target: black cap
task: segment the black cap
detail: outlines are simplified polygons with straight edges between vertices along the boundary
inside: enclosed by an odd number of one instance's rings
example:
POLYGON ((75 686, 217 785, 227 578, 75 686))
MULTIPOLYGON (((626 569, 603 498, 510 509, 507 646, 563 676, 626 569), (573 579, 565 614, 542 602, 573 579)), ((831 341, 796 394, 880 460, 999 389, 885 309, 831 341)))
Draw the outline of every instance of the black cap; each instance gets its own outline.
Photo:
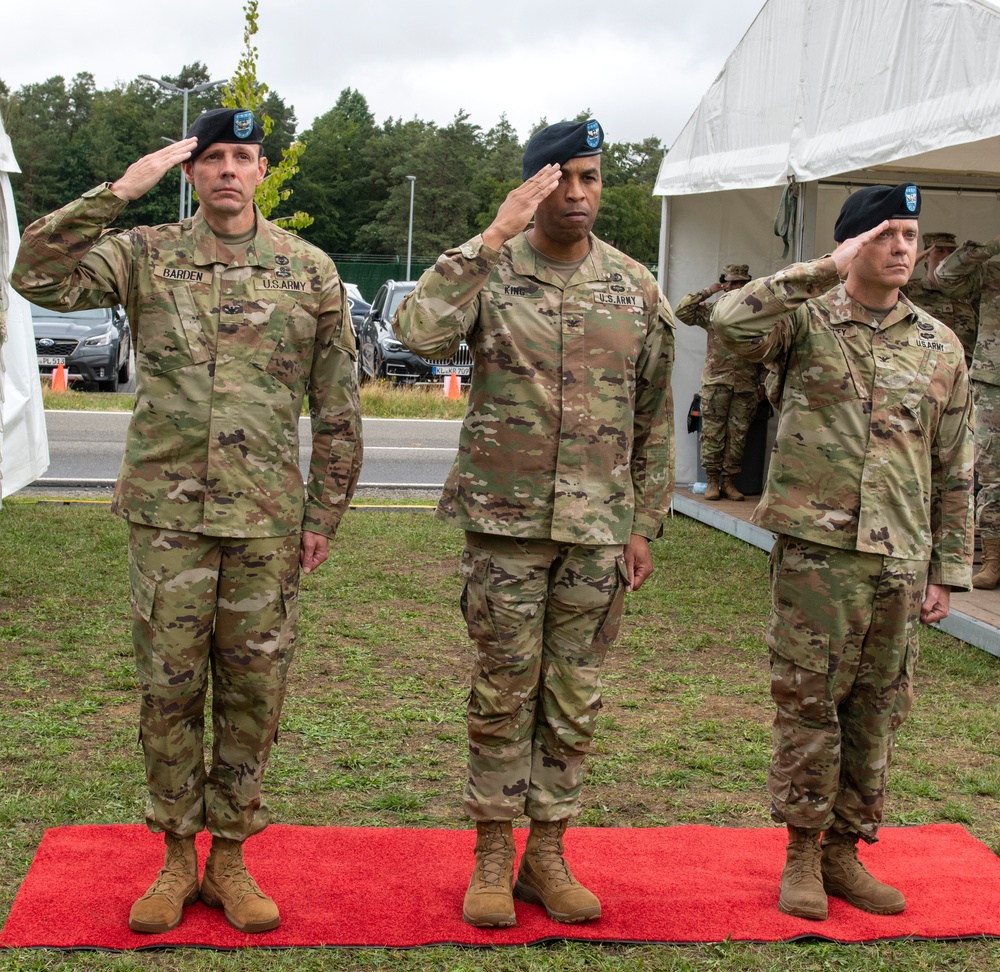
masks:
POLYGON ((573 158, 600 155, 605 133, 598 121, 591 119, 586 121, 566 121, 553 124, 535 133, 529 141, 524 153, 522 164, 522 179, 527 180, 547 164, 563 164, 573 158))
POLYGON ((921 196, 919 188, 915 184, 907 183, 893 187, 882 185, 864 187, 851 194, 843 205, 834 229, 834 240, 839 244, 874 228, 887 219, 915 219, 919 216, 921 205, 921 196))
POLYGON ((228 143, 261 144, 264 136, 263 128, 257 121, 251 111, 226 108, 219 108, 205 112, 195 119, 188 131, 186 137, 198 137, 198 143, 188 160, 192 161, 213 143, 228 143))

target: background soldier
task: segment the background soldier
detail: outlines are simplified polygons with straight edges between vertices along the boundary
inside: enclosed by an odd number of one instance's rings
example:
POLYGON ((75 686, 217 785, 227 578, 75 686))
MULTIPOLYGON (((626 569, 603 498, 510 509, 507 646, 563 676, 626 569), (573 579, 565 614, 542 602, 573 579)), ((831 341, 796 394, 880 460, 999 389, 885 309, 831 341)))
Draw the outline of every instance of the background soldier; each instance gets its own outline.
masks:
POLYGON ((971 370, 978 329, 978 309, 972 303, 950 296, 943 291, 935 276, 937 268, 957 247, 954 234, 948 233, 925 233, 922 238, 924 249, 917 256, 917 262, 924 262, 924 276, 911 281, 901 290, 913 303, 952 329, 963 345, 967 365, 971 370))
POLYGON ((321 252, 263 219, 252 198, 267 169, 260 147, 263 132, 250 113, 218 108, 197 118, 185 139, 138 160, 114 184, 104 184, 26 229, 12 279, 19 292, 39 305, 62 311, 124 303, 136 338, 137 396, 112 509, 128 519, 134 645, 142 694, 140 722, 149 791, 146 815, 150 829, 165 834, 165 867, 130 913, 129 927, 136 932, 167 932, 199 895, 243 932, 261 932, 279 925, 278 909, 244 868, 242 842, 268 825, 260 785, 280 714, 295 637, 299 567, 308 572, 322 564, 360 471, 361 448, 353 337, 343 289, 333 263, 321 252), (105 233, 104 227, 180 162, 198 194, 200 210, 182 223, 105 233), (298 465, 298 419, 308 386, 314 437, 307 498, 298 465), (214 747, 206 777, 202 743, 208 674, 212 670, 214 747), (200 888, 194 834, 206 827, 214 837, 200 888))
POLYGON ((967 242, 957 249, 937 267, 936 278, 941 289, 955 298, 969 302, 978 312, 979 329, 970 374, 975 405, 975 460, 979 489, 976 502, 976 525, 982 550, 982 568, 973 578, 973 587, 993 590, 1000 582, 1000 264, 990 262, 1000 251, 1000 235, 984 244, 967 242))
POLYGON ((891 734, 909 713, 919 620, 929 624, 948 615, 951 589, 968 590, 971 573, 971 401, 962 347, 951 331, 898 295, 911 273, 917 247, 918 188, 903 185, 860 188, 844 203, 833 235, 839 244, 831 256, 790 266, 723 299, 712 317, 725 343, 751 360, 767 362, 785 376, 779 423, 765 491, 753 520, 778 534, 771 556, 772 605, 767 634, 775 704, 774 747, 768 782, 774 818, 788 825, 787 861, 782 875, 779 910, 805 918, 825 919, 829 892, 875 914, 896 914, 906 906, 902 893, 870 876, 856 856, 857 840, 875 842, 882 817, 891 734))
POLYGON ((751 279, 747 265, 733 264, 724 267, 718 282, 701 291, 684 296, 677 305, 675 316, 685 323, 705 328, 707 335, 706 354, 700 389, 701 415, 701 462, 707 477, 706 500, 716 501, 723 497, 728 500, 743 501, 745 496, 732 481, 741 471, 748 433, 759 403, 758 391, 760 370, 757 364, 748 362, 724 347, 710 321, 712 306, 708 299, 721 291, 738 290, 751 279))
POLYGON ((455 464, 446 482, 437 515, 465 529, 462 608, 477 651, 468 710, 469 768, 464 803, 477 828, 476 863, 462 909, 465 920, 480 927, 515 924, 511 885, 514 860, 512 820, 525 812, 532 822, 514 893, 522 900, 538 903, 557 921, 580 922, 600 916, 598 898, 575 881, 563 857, 562 836, 569 818, 579 813, 583 758, 589 749, 601 700, 600 673, 605 653, 618 634, 626 589, 638 589, 653 569, 648 540, 660 536, 673 482, 673 441, 669 382, 674 350, 670 310, 647 269, 590 234, 600 204, 602 129, 594 120, 554 124, 532 136, 523 157, 523 184, 509 194, 486 232, 441 256, 398 310, 395 326, 400 339, 421 356, 447 358, 465 336, 475 355, 470 397, 455 464))

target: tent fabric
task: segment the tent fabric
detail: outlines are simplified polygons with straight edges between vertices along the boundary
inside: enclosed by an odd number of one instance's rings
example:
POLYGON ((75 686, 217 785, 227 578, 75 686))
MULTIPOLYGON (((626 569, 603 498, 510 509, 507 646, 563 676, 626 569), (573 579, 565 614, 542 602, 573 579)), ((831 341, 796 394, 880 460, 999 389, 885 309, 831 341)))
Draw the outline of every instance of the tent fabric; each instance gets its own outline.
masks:
MULTIPOLYGON (((922 230, 953 231, 961 239, 989 239, 1000 227, 1000 7, 977 0, 768 0, 666 155, 653 193, 664 197, 664 221, 661 234, 660 284, 671 304, 712 282, 724 263, 748 263, 755 277, 772 273, 795 258, 808 259, 833 249, 832 224, 847 193, 858 184, 914 180, 923 188, 922 230), (782 258, 782 243, 772 233, 782 189, 791 179, 799 184, 799 217, 792 256, 782 258)), ((673 384, 675 414, 684 414, 700 382, 705 337, 695 328, 678 326, 673 384)), ((700 478, 696 436, 678 433, 676 455, 677 482, 690 483, 700 478)))
POLYGON ((653 194, 668 196, 783 185, 790 177, 802 183, 856 170, 914 160, 904 167, 1000 175, 1000 57, 1000 9, 978 0, 768 0, 664 159, 653 194), (951 147, 979 142, 968 150, 956 153, 951 147))
POLYGON ((19 172, 0 119, 0 302, 6 321, 6 340, 0 348, 0 501, 40 477, 50 465, 43 403, 29 308, 27 302, 9 287, 9 273, 20 240, 8 172, 19 172))

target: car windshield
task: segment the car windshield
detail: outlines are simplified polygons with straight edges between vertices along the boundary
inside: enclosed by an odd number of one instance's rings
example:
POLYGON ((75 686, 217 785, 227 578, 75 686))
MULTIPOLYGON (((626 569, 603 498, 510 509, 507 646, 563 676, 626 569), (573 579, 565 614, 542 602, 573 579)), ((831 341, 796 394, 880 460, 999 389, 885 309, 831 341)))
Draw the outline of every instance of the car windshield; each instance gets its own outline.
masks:
POLYGON ((88 308, 65 313, 43 308, 37 305, 30 304, 32 317, 41 319, 52 318, 86 321, 90 322, 107 320, 109 311, 105 308, 88 308))

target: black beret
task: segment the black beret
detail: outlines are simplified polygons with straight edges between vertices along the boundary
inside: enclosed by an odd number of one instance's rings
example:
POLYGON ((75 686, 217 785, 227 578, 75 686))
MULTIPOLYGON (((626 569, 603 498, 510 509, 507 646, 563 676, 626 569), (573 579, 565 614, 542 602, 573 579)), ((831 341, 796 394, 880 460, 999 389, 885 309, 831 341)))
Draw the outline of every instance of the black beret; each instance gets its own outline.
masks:
POLYGON ((834 229, 834 240, 839 244, 874 228, 887 219, 915 219, 919 216, 921 205, 921 195, 918 186, 908 183, 893 187, 882 185, 864 187, 851 194, 843 205, 834 229))
POLYGON ((256 120, 251 111, 226 108, 219 108, 205 112, 196 118, 189 128, 186 137, 198 137, 198 143, 188 160, 192 161, 213 143, 228 143, 261 144, 264 136, 263 128, 256 120))
POLYGON ((574 158, 600 154, 605 134, 599 122, 592 119, 587 121, 569 121, 556 123, 536 132, 529 141, 524 153, 522 164, 522 179, 527 180, 548 164, 562 164, 574 158))

